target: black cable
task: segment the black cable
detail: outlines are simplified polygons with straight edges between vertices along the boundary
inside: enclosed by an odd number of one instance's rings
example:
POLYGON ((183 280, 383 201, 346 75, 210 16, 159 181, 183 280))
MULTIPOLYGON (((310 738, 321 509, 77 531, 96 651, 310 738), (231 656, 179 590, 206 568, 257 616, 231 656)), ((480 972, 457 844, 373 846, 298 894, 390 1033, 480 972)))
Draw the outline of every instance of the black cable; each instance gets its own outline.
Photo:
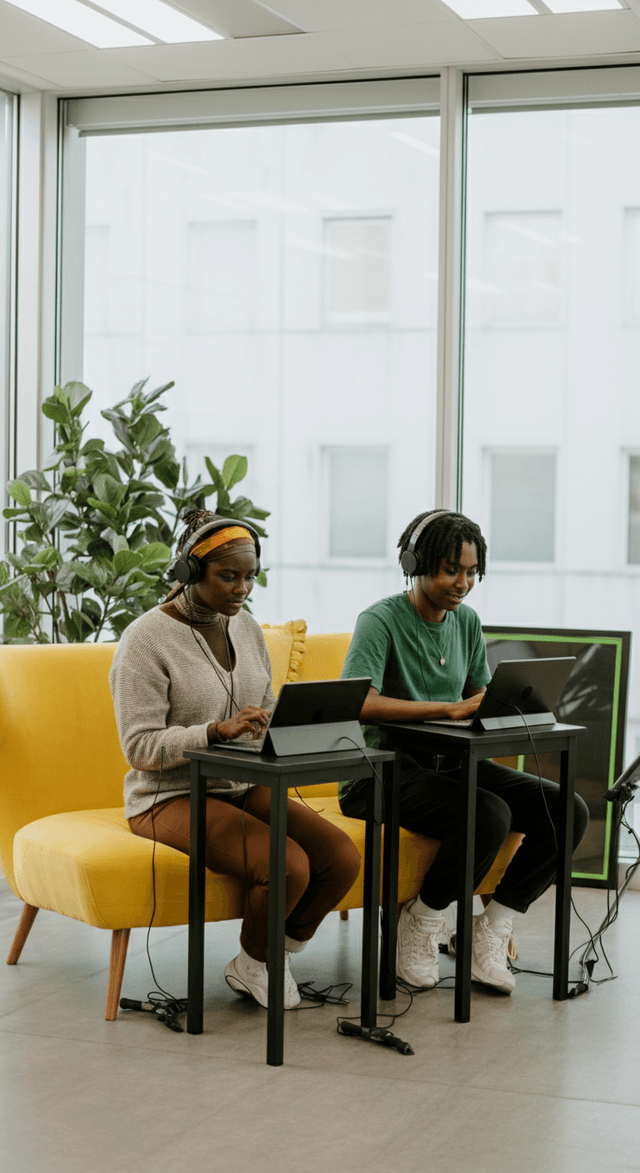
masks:
MULTIPOLYGON (((571 907, 577 918, 585 928, 588 934, 588 940, 574 948, 569 957, 569 962, 580 950, 584 950, 579 960, 581 976, 575 987, 568 992, 568 998, 580 996, 588 991, 590 983, 597 985, 613 980, 617 980, 602 941, 603 934, 617 919, 620 901, 640 863, 640 841, 635 833, 624 819, 624 813, 628 805, 633 799, 633 787, 621 794, 614 800, 619 811, 618 822, 614 829, 614 842, 621 825, 630 831, 638 846, 639 854, 638 859, 627 871, 625 881, 621 889, 616 888, 616 895, 612 909, 609 887, 607 887, 607 907, 605 915, 598 929, 594 933, 577 908, 571 892, 571 907), (603 958, 609 970, 609 976, 597 979, 592 976, 596 964, 603 958), (602 958, 598 953, 598 942, 602 953, 602 958)), ((516 705, 507 703, 519 713, 527 730, 531 744, 546 812, 552 828, 557 856, 558 848, 556 828, 549 809, 544 790, 540 765, 530 726, 521 710, 516 705)), ((510 961, 509 966, 513 973, 529 973, 539 976, 554 976, 541 971, 527 970, 516 966, 510 961)))
POLYGON ((187 999, 179 999, 162 987, 156 976, 150 952, 150 935, 157 909, 157 902, 155 860, 156 846, 155 817, 157 801, 163 778, 164 747, 162 745, 159 776, 151 812, 151 819, 153 839, 152 856, 152 895, 153 899, 152 912, 146 935, 145 950, 156 989, 147 993, 147 1005, 122 997, 119 1006, 124 1009, 144 1010, 155 1013, 156 1017, 170 1029, 176 1032, 182 1032, 183 1028, 178 1019, 178 1015, 187 1012, 187 999))

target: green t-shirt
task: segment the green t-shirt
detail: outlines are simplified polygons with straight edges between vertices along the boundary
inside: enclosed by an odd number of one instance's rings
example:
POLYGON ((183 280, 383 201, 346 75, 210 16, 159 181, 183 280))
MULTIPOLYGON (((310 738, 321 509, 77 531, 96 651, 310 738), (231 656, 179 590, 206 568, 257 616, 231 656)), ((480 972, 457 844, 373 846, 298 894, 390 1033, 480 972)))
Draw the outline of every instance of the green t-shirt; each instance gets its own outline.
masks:
MULTIPOLYGON (((362 612, 358 618, 342 672, 342 678, 370 676, 374 687, 384 696, 415 701, 454 702, 460 698, 465 685, 475 689, 484 687, 490 680, 480 620, 475 611, 462 603, 455 612, 447 612, 443 623, 432 623, 417 615, 406 592, 379 601, 362 612)), ((381 746, 381 735, 377 726, 364 726, 365 742, 373 749, 381 746)), ((344 796, 354 783, 340 784, 340 798, 344 796)))

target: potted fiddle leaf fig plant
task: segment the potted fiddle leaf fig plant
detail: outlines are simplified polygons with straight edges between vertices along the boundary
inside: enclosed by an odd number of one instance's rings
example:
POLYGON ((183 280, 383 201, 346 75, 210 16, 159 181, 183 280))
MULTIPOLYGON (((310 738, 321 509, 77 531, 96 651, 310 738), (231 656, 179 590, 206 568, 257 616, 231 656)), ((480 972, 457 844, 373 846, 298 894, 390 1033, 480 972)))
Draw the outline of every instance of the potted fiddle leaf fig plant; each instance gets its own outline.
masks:
MULTIPOLYGON (((167 408, 161 400, 173 383, 146 391, 146 380, 136 383, 126 398, 101 414, 110 423, 118 446, 110 449, 102 439, 86 437, 82 414, 93 393, 79 381, 56 387, 42 406, 43 414, 56 425, 56 446, 43 471, 30 469, 9 483, 8 492, 14 503, 3 515, 16 524, 21 546, 17 553, 8 552, 0 562, 0 604, 4 643, 79 642, 118 639, 128 623, 162 600, 170 587, 167 571, 172 561, 172 548, 184 514, 191 508, 206 508, 239 521, 247 518, 262 537, 266 535, 261 523, 270 515, 245 496, 230 497, 231 490, 247 475, 247 457, 230 454, 221 470, 205 457, 209 481, 198 476, 190 483, 186 461, 178 462, 168 429, 158 417, 167 408)), ((266 582, 262 571, 257 581, 266 582)))

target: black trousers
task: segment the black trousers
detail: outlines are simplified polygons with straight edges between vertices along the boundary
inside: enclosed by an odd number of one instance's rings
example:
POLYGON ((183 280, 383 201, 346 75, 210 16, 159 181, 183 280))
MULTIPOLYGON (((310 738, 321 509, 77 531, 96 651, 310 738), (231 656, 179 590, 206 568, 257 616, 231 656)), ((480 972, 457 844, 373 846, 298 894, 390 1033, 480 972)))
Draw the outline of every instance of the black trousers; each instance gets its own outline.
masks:
MULTIPOLYGON (((554 882, 557 865, 557 835, 560 789, 556 783, 516 771, 488 760, 478 763, 474 889, 487 874, 510 829, 526 835, 494 894, 496 901, 521 914, 554 882)), ((404 756, 401 779, 400 824, 407 829, 441 841, 437 855, 422 884, 420 895, 424 903, 435 909, 444 909, 456 898, 461 797, 460 781, 457 766, 447 769, 445 760, 437 769, 426 768, 404 756)), ((357 783, 341 802, 343 813, 350 817, 365 818, 363 783, 357 783)), ((585 834, 589 819, 588 808, 582 799, 575 795, 574 852, 585 834)))

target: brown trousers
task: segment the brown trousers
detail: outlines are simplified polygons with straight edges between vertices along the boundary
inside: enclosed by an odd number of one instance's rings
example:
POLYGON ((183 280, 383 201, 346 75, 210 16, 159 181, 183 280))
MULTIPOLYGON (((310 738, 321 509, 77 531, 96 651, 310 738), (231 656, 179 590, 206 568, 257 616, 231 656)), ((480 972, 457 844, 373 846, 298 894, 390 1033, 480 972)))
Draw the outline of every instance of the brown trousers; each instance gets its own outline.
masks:
MULTIPOLYGON (((360 854, 348 836, 314 811, 298 802, 288 798, 286 865, 286 934, 301 943, 310 939, 327 913, 333 910, 354 883, 360 869, 360 854)), ((242 809, 227 801, 210 796, 206 800, 206 867, 236 877, 247 884, 240 942, 244 950, 257 961, 267 961, 270 788, 255 786, 249 791, 244 806, 244 821, 242 809)), ((190 827, 190 799, 184 794, 129 819, 133 834, 160 842, 188 854, 190 827)))

